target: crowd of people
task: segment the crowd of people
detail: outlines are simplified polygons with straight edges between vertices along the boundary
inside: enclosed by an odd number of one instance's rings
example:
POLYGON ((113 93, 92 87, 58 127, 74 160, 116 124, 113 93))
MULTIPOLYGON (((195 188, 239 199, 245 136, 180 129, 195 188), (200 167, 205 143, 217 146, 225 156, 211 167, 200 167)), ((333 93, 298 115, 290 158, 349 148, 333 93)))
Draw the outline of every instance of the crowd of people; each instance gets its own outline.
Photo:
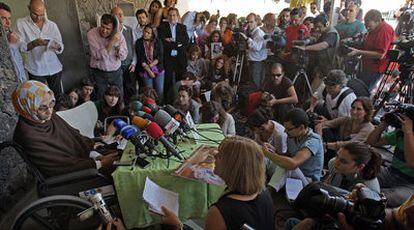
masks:
MULTIPOLYGON (((124 24, 124 14, 120 6, 101 16, 99 26, 90 29, 87 34, 90 58, 90 76, 83 79, 75 88, 64 90, 61 79, 63 69, 58 57, 64 50, 64 44, 58 26, 46 16, 45 3, 41 0, 30 0, 28 17, 18 19, 14 31, 11 20, 12 9, 0 2, 0 17, 8 39, 13 64, 19 83, 12 96, 14 106, 19 118, 14 137, 45 177, 93 167, 108 172, 114 170, 113 163, 119 157, 115 154, 101 155, 92 150, 97 148, 96 140, 82 136, 54 112, 74 108, 88 101, 94 102, 98 112, 95 135, 104 138, 109 136, 106 119, 113 116, 142 116, 149 120, 151 115, 142 111, 142 103, 150 101, 158 106, 171 105, 183 114, 191 117, 194 123, 217 123, 226 137, 220 144, 216 158, 216 172, 226 183, 227 189, 218 201, 210 207, 206 220, 206 229, 240 229, 245 223, 256 229, 275 229, 274 211, 281 209, 281 202, 291 209, 295 209, 286 198, 284 189, 277 191, 267 185, 278 167, 288 171, 299 170, 308 182, 322 182, 350 192, 364 186, 387 197, 387 226, 412 228, 414 180, 414 106, 398 119, 402 126, 390 128, 391 124, 382 119, 378 125, 373 120, 373 102, 371 97, 388 66, 387 52, 396 36, 393 28, 385 22, 380 11, 373 9, 363 15, 360 0, 345 0, 330 20, 330 2, 326 0, 321 13, 316 2, 311 3, 309 12, 305 6, 291 9, 287 8, 278 13, 268 13, 262 18, 254 12, 239 18, 234 13, 227 16, 194 11, 180 12, 175 6, 178 0, 152 1, 148 9, 138 9, 135 14, 137 26, 132 28, 124 24), (393 156, 390 165, 383 164, 381 155, 372 147, 392 146, 393 156), (347 60, 360 58, 361 66, 358 72, 348 72, 347 60), (365 95, 353 85, 349 84, 353 79, 369 93, 365 95), (348 46, 346 40, 361 39, 360 46, 348 46), (310 93, 304 83, 309 80, 310 93), (241 64, 237 62, 241 56, 245 57, 241 64)), ((287 216, 285 229, 311 227, 309 220, 300 215, 287 216)), ((182 223, 169 210, 165 209, 164 223, 181 229, 182 223)), ((350 223, 339 213, 339 226, 349 230, 350 223)), ((123 226, 116 223, 118 230, 123 226)))

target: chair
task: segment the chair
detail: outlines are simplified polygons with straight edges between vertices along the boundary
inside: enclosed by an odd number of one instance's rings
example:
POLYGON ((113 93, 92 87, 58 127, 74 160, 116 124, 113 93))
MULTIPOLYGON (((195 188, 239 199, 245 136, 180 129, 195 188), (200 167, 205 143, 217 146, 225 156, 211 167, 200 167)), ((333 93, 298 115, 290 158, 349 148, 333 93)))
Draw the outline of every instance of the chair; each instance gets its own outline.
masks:
POLYGON ((57 116, 58 115, 70 125, 74 128, 79 130, 81 134, 85 136, 90 138, 94 138, 94 131, 95 125, 98 119, 98 112, 96 107, 94 103, 90 101, 88 101, 74 108, 68 110, 56 112, 57 116))
POLYGON ((37 192, 40 197, 44 197, 54 195, 72 195, 79 196, 80 192, 108 185, 112 185, 112 179, 102 174, 96 169, 87 169, 56 176, 45 178, 33 163, 29 159, 21 146, 14 142, 9 141, 0 143, 0 153, 6 148, 14 148, 22 158, 27 165, 29 170, 33 175, 37 182, 37 192))

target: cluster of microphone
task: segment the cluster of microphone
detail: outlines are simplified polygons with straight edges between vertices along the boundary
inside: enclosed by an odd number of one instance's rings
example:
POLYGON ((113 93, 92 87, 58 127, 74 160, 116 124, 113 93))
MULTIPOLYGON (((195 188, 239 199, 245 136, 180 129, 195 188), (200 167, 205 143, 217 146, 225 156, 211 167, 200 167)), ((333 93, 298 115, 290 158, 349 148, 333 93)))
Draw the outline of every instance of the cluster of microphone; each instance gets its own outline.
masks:
POLYGON ((170 142, 169 138, 172 139, 178 135, 183 135, 190 129, 186 123, 184 117, 184 115, 171 105, 167 105, 163 107, 158 106, 155 101, 148 97, 143 103, 139 101, 134 101, 133 103, 135 115, 131 119, 131 123, 130 125, 121 119, 114 119, 114 125, 121 136, 133 143, 136 148, 137 154, 153 155, 154 146, 153 141, 161 142, 166 150, 168 156, 172 155, 181 160, 182 158, 174 145, 170 142))

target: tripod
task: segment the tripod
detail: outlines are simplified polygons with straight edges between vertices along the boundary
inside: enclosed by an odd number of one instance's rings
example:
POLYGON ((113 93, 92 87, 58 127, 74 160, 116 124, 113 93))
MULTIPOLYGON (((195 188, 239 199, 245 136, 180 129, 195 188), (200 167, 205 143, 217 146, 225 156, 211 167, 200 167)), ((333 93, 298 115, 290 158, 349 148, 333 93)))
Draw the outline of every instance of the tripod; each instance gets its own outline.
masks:
MULTIPOLYGON (((312 90, 310 82, 307 74, 305 70, 304 66, 299 66, 299 69, 297 71, 293 80, 293 85, 295 85, 295 84, 300 77, 303 78, 304 78, 306 85, 308 91, 311 96, 312 94, 312 90)), ((303 95, 297 97, 304 99, 307 98, 305 92, 303 92, 303 95)), ((299 90, 298 91, 299 93, 299 90)))
POLYGON ((235 84, 235 90, 237 93, 238 87, 239 87, 242 75, 243 65, 244 65, 245 53, 243 52, 238 52, 236 57, 236 61, 234 69, 233 80, 233 84, 235 84))

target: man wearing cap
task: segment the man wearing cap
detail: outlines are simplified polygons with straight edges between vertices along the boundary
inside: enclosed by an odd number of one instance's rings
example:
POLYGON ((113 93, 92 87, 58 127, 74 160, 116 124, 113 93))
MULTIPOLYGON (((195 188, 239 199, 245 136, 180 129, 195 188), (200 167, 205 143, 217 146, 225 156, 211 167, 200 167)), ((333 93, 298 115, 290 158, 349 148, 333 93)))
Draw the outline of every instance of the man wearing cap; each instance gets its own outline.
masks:
POLYGON ((341 70, 336 69, 330 71, 328 75, 324 80, 325 88, 322 99, 320 100, 323 104, 321 103, 311 102, 310 111, 313 111, 323 116, 323 119, 334 119, 338 117, 351 117, 351 106, 352 102, 356 99, 356 96, 352 89, 346 86, 347 81, 345 73, 341 70))

